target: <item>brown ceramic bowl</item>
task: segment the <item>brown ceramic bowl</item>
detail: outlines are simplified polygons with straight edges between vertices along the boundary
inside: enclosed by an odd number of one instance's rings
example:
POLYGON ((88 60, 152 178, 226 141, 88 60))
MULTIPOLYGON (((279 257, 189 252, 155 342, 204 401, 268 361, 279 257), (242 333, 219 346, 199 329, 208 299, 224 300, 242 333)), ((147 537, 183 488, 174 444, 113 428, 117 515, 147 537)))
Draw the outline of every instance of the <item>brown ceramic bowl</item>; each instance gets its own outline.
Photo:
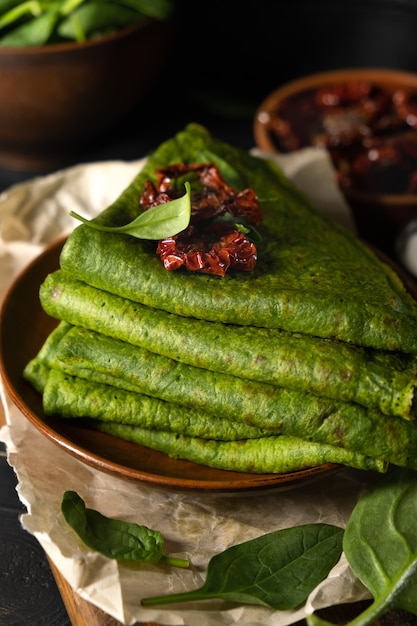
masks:
MULTIPOLYGON (((409 95, 415 96, 417 106, 417 74, 402 71, 401 70, 365 69, 344 69, 325 72, 302 77, 280 87, 266 97, 257 109, 254 121, 254 135, 257 146, 269 153, 290 151, 290 141, 283 147, 272 126, 282 105, 291 101, 291 115, 297 115, 294 98, 304 97, 322 88, 369 84, 381 89, 390 96, 401 91, 409 95)), ((343 184, 343 180, 335 167, 341 189, 352 210, 359 234, 364 238, 385 250, 391 252, 395 235, 402 230, 410 220, 417 217, 417 193, 408 191, 405 184, 394 190, 378 189, 374 181, 370 189, 343 184)), ((298 118, 304 125, 302 140, 296 145, 292 144, 292 149, 313 145, 327 147, 328 136, 318 119, 314 117, 315 112, 301 104, 299 100, 297 107, 305 107, 299 109, 298 118), (308 129, 312 129, 310 136, 308 129)), ((382 181, 384 185, 392 174, 387 170, 382 181)), ((417 125, 410 128, 410 133, 417 133, 417 125)), ((415 168, 417 172, 417 134, 416 135, 416 153, 415 168)), ((290 121, 296 127, 297 117, 290 121)))
POLYGON ((70 160, 73 153, 80 153, 83 146, 88 146, 91 140, 104 132, 134 108, 158 77, 165 63, 173 38, 174 22, 158 21, 148 19, 110 35, 80 43, 71 42, 24 48, 0 48, 0 168, 14 170, 45 170, 70 160))

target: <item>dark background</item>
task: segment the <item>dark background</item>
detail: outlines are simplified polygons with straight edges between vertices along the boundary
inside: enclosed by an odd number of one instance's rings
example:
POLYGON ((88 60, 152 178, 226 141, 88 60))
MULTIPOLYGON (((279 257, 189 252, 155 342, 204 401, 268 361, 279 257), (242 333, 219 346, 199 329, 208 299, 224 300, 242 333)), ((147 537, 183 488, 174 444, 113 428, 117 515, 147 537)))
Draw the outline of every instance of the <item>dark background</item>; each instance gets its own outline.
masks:
MULTIPOLYGON (((290 80, 313 72, 352 67, 378 67, 417 71, 417 0, 326 0, 318 1, 304 0, 278 1, 257 0, 246 3, 235 0, 215 0, 205 3, 194 0, 178 0, 178 25, 172 52, 161 75, 157 76, 149 94, 129 115, 108 131, 80 146, 77 154, 70 156, 66 162, 57 164, 56 169, 76 163, 113 159, 137 159, 143 156, 190 121, 201 122, 222 139, 249 149, 254 145, 252 123, 256 108, 274 88, 290 80)), ((0 170, 0 190, 40 173, 36 171, 17 172, 0 170)), ((132 58, 132 76, 134 73, 136 60, 132 58)))

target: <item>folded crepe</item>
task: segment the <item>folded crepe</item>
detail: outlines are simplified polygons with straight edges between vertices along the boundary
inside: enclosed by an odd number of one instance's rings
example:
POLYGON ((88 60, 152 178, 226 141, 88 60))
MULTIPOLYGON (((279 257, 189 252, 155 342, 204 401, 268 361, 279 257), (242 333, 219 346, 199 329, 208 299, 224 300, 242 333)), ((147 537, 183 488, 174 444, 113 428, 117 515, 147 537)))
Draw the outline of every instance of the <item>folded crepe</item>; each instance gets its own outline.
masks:
POLYGON ((124 341, 187 364, 251 380, 297 389, 340 400, 356 402, 364 406, 379 408, 385 415, 397 415, 413 420, 416 415, 417 364, 414 355, 360 347, 338 341, 272 329, 224 324, 180 316, 143 305, 88 285, 59 270, 47 277, 40 290, 40 299, 44 310, 53 317, 124 341))
POLYGON ((294 468, 301 469, 324 463, 342 463, 355 468, 385 472, 386 462, 336 446, 319 444, 292 437, 272 436, 265 431, 190 408, 166 402, 144 395, 113 388, 109 386, 66 375, 58 370, 51 370, 44 391, 45 414, 59 414, 64 417, 83 418, 87 415, 94 420, 93 427, 104 432, 165 452, 171 457, 185 459, 205 464, 211 467, 236 471, 263 473, 284 473, 294 468), (249 439, 254 439, 254 445, 250 444, 249 439))
MULTIPOLYGON (((96 384, 110 385, 114 391, 121 390, 152 396, 178 407, 187 407, 228 420, 259 429, 272 435, 286 435, 304 440, 338 447, 386 462, 417 469, 417 429, 414 423, 400 418, 383 416, 377 409, 366 409, 357 404, 331 400, 320 396, 216 373, 206 369, 193 367, 93 331, 67 325, 65 332, 60 328, 57 338, 26 368, 25 377, 30 380, 36 370, 36 362, 40 360, 49 368, 89 381, 94 388, 96 384)), ((69 403, 64 396, 69 393, 62 387, 55 390, 55 407, 47 409, 63 416, 62 406, 69 403)), ((106 402, 95 392, 94 396, 101 406, 106 402)))
POLYGON ((382 472, 386 471, 386 464, 378 460, 334 446, 319 444, 292 437, 275 436, 235 441, 225 441, 207 440, 155 430, 149 430, 116 423, 100 422, 95 426, 100 430, 168 454, 172 458, 184 459, 219 469, 255 473, 284 473, 329 463, 341 464, 358 469, 382 472))
POLYGON ((235 422, 194 408, 175 404, 140 393, 131 392, 105 384, 95 383, 85 379, 67 375, 62 371, 51 369, 47 378, 43 392, 44 411, 48 415, 60 415, 66 418, 88 418, 110 423, 114 422, 132 427, 177 433, 190 437, 223 441, 231 441, 262 437, 271 434, 261 429, 239 422, 235 422))
POLYGON ((222 278, 191 272, 167 272, 155 253, 156 243, 137 239, 127 235, 97 231, 85 225, 77 227, 67 241, 61 255, 61 268, 70 275, 96 287, 147 305, 184 316, 226 323, 274 328, 344 341, 364 346, 417 353, 417 305, 396 274, 356 238, 318 213, 271 161, 251 156, 247 152, 216 140, 201 126, 192 124, 164 143, 150 156, 144 168, 120 197, 96 219, 98 223, 109 226, 120 226, 133 220, 141 211, 139 200, 145 181, 155 181, 157 168, 177 163, 215 163, 228 184, 240 189, 253 188, 265 215, 259 230, 262 240, 258 247, 258 261, 252 272, 231 272, 222 278))
POLYGON ((388 464, 384 459, 380 459, 335 445, 319 443, 285 435, 273 435, 268 431, 241 422, 223 418, 206 411, 166 401, 140 393, 125 390, 121 382, 117 387, 92 380, 84 369, 82 378, 65 374, 65 366, 61 369, 55 358, 61 340, 72 327, 62 322, 48 339, 37 356, 28 363, 24 371, 26 379, 34 384, 43 395, 43 404, 46 415, 58 415, 64 418, 80 418, 83 424, 125 439, 166 453, 173 458, 179 458, 204 464, 219 469, 257 473, 283 473, 329 463, 338 463, 359 469, 385 472, 388 464), (248 443, 253 438, 254 445, 248 443))

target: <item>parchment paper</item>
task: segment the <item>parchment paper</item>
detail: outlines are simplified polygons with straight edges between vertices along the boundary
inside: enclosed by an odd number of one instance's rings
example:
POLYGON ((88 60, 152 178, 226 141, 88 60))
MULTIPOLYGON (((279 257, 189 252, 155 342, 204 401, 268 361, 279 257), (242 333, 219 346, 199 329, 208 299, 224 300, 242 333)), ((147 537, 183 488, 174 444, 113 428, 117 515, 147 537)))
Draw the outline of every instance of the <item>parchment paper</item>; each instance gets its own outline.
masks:
MULTIPOLYGON (((35 536, 61 573, 79 594, 124 624, 131 625, 138 621, 152 621, 163 625, 218 626, 237 623, 249 626, 285 626, 293 623, 320 607, 368 598, 369 594, 352 575, 343 557, 327 579, 311 595, 305 607, 297 611, 281 612, 253 606, 238 606, 218 601, 190 603, 145 609, 140 606, 141 598, 158 594, 190 590, 202 586, 209 558, 230 546, 275 530, 307 523, 324 522, 344 527, 362 490, 373 477, 363 472, 347 469, 297 487, 248 495, 194 494, 156 490, 145 485, 111 476, 82 463, 68 454, 37 431, 11 402, 1 384, 0 392, 7 425, 0 430, 0 440, 6 443, 9 463, 15 470, 18 480, 18 495, 29 511, 21 517, 22 526, 35 536), (143 564, 132 566, 122 565, 88 549, 66 523, 60 512, 62 496, 65 490, 75 490, 84 500, 87 507, 96 509, 105 515, 138 523, 163 532, 167 554, 190 558, 192 565, 190 570, 143 564)), ((133 162, 105 162, 74 167, 12 187, 0 196, 0 294, 1 298, 18 272, 47 245, 79 223, 68 216, 70 209, 89 217, 98 213, 119 195, 143 165, 143 159, 133 162)), ((319 208, 349 228, 354 228, 349 211, 337 188, 330 163, 324 150, 307 149, 286 157, 277 157, 282 168, 319 208)))
POLYGON ((396 241, 396 252, 399 259, 406 269, 415 277, 417 277, 417 219, 412 219, 397 236, 396 241))

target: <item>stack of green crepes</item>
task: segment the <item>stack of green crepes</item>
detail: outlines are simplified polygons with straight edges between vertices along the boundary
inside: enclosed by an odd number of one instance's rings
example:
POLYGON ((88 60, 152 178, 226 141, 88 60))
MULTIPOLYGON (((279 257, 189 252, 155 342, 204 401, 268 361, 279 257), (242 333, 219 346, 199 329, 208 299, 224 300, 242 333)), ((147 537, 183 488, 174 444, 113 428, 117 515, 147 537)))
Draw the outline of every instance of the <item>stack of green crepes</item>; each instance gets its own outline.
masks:
POLYGON ((140 213, 139 199, 145 180, 155 180, 156 169, 175 163, 215 163, 227 183, 238 189, 253 188, 264 212, 256 267, 251 272, 230 271, 223 277, 184 271, 166 271, 155 252, 157 243, 122 234, 99 231, 82 224, 70 235, 61 254, 60 269, 47 277, 39 292, 44 311, 61 321, 39 352, 27 366, 23 375, 42 393, 45 413, 66 418, 89 418, 88 426, 206 466, 256 473, 288 472, 329 462, 384 472, 389 463, 417 469, 417 408, 415 400, 417 337, 417 306, 395 273, 355 237, 324 218, 273 164, 213 138, 203 127, 191 124, 161 146, 149 157, 143 170, 121 196, 93 221, 110 227, 128 223, 140 213))

